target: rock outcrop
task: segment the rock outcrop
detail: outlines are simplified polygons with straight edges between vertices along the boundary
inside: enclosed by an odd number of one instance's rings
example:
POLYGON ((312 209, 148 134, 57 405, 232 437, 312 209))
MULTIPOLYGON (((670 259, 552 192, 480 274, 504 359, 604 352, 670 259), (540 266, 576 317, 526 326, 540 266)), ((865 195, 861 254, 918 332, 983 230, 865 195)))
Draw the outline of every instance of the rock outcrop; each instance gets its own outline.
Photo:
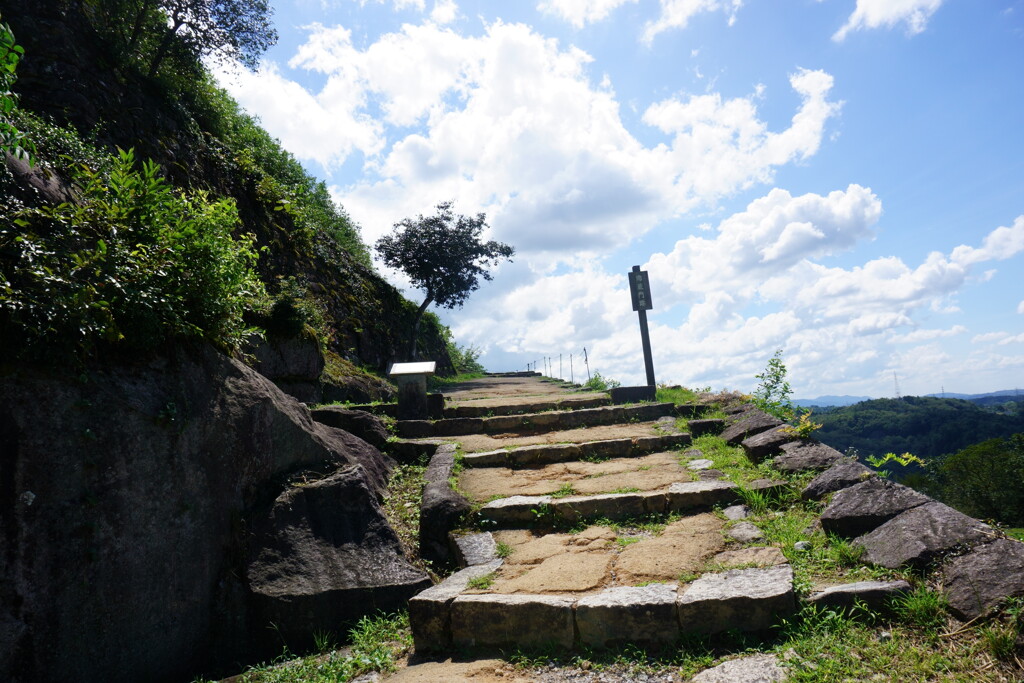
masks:
POLYGON ((384 519, 378 503, 392 462, 373 447, 348 433, 313 421, 306 408, 249 368, 207 347, 138 362, 85 371, 75 380, 23 369, 0 374, 0 529, 0 679, 14 681, 114 680, 155 681, 185 679, 199 671, 267 656, 252 649, 268 630, 267 620, 283 618, 285 601, 307 600, 316 591, 341 599, 330 609, 330 625, 307 620, 306 629, 336 630, 363 615, 370 604, 389 604, 389 586, 402 595, 417 580, 384 519), (269 576, 285 568, 293 575, 287 588, 269 576), (283 502, 295 503, 285 516, 283 502))

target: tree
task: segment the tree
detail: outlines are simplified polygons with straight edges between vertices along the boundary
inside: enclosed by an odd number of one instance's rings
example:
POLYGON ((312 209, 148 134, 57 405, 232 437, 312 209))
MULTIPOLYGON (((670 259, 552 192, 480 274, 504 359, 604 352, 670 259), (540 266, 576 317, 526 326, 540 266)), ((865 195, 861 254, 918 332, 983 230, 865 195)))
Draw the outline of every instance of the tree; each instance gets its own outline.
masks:
POLYGON ((16 70, 19 62, 24 53, 24 49, 16 44, 14 34, 6 23, 0 23, 0 161, 2 161, 2 153, 6 152, 18 158, 31 158, 30 150, 35 149, 26 136, 15 127, 10 118, 17 106, 18 96, 11 91, 16 78, 16 70))
POLYGON ((208 55, 217 59, 235 59, 254 71, 263 53, 277 41, 277 34, 271 25, 269 0, 109 0, 104 15, 127 54, 134 55, 152 50, 152 57, 149 63, 149 76, 155 75, 173 47, 197 60, 208 55))
POLYGON ((967 447, 955 453, 938 458, 928 468, 934 485, 929 486, 937 498, 967 514, 986 519, 994 519, 1015 527, 1024 526, 1024 434, 1015 434, 1007 438, 994 438, 967 447))
POLYGON ((790 397, 792 390, 786 378, 787 369, 782 359, 782 349, 778 349, 768 363, 766 369, 754 378, 762 380, 752 395, 753 401, 756 407, 785 421, 792 419, 795 413, 790 397))
POLYGON ((487 227, 485 214, 480 213, 473 217, 453 214, 451 200, 437 205, 436 215, 426 217, 421 214, 415 219, 406 218, 395 224, 392 234, 381 237, 375 244, 375 250, 386 265, 403 271, 415 287, 425 292, 425 297, 417 312, 411 336, 408 358, 412 360, 416 358, 416 340, 423 313, 431 303, 450 309, 461 307, 471 292, 479 288, 479 277, 491 281, 492 275, 485 269, 515 255, 514 247, 495 241, 481 242, 480 233, 487 227))

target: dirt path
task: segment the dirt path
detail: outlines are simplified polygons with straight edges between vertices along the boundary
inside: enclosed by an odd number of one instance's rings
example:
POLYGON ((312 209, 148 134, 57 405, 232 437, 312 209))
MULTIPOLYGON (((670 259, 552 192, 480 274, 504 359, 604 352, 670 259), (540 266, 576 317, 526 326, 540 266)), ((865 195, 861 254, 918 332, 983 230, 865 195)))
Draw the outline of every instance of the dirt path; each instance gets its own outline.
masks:
POLYGON ((477 434, 456 437, 452 438, 461 444, 464 452, 484 452, 509 447, 543 444, 576 443, 625 438, 634 438, 644 436, 657 436, 665 433, 657 422, 634 423, 586 427, 528 435, 514 433, 489 435, 477 434))

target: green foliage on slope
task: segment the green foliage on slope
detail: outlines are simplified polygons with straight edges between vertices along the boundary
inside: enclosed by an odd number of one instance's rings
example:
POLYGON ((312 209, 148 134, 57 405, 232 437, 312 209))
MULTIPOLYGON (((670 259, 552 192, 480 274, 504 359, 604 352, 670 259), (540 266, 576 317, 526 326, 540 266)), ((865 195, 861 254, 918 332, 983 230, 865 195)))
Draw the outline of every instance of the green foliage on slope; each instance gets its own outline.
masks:
POLYGON ((242 314, 247 303, 263 292, 252 268, 256 259, 251 236, 231 236, 239 221, 233 200, 210 198, 205 192, 179 193, 158 176, 158 167, 150 161, 137 166, 130 150, 106 159, 98 170, 83 165, 73 168, 79 195, 75 201, 52 206, 21 208, 0 226, 0 341, 15 354, 43 356, 60 349, 73 355, 92 352, 101 344, 117 343, 132 350, 150 350, 173 338, 198 337, 225 346, 234 346, 243 331, 242 314))

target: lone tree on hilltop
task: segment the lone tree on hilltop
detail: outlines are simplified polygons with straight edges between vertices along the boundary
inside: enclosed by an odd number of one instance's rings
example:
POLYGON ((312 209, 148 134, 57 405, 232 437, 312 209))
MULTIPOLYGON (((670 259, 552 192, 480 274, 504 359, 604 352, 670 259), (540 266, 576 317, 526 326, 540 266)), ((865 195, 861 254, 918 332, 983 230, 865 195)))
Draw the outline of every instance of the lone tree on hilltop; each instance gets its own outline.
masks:
POLYGON ((431 303, 450 309, 461 307, 471 292, 479 288, 479 277, 491 281, 492 275, 485 269, 515 255, 514 247, 495 241, 482 242, 479 235, 487 225, 485 214, 480 213, 473 217, 457 215, 452 211, 452 201, 437 204, 437 215, 425 217, 421 214, 415 219, 406 218, 394 225, 393 232, 380 238, 375 245, 375 250, 386 265, 401 270, 407 275, 414 286, 425 291, 426 295, 417 312, 411 337, 408 358, 413 361, 416 357, 416 340, 423 313, 431 303))

